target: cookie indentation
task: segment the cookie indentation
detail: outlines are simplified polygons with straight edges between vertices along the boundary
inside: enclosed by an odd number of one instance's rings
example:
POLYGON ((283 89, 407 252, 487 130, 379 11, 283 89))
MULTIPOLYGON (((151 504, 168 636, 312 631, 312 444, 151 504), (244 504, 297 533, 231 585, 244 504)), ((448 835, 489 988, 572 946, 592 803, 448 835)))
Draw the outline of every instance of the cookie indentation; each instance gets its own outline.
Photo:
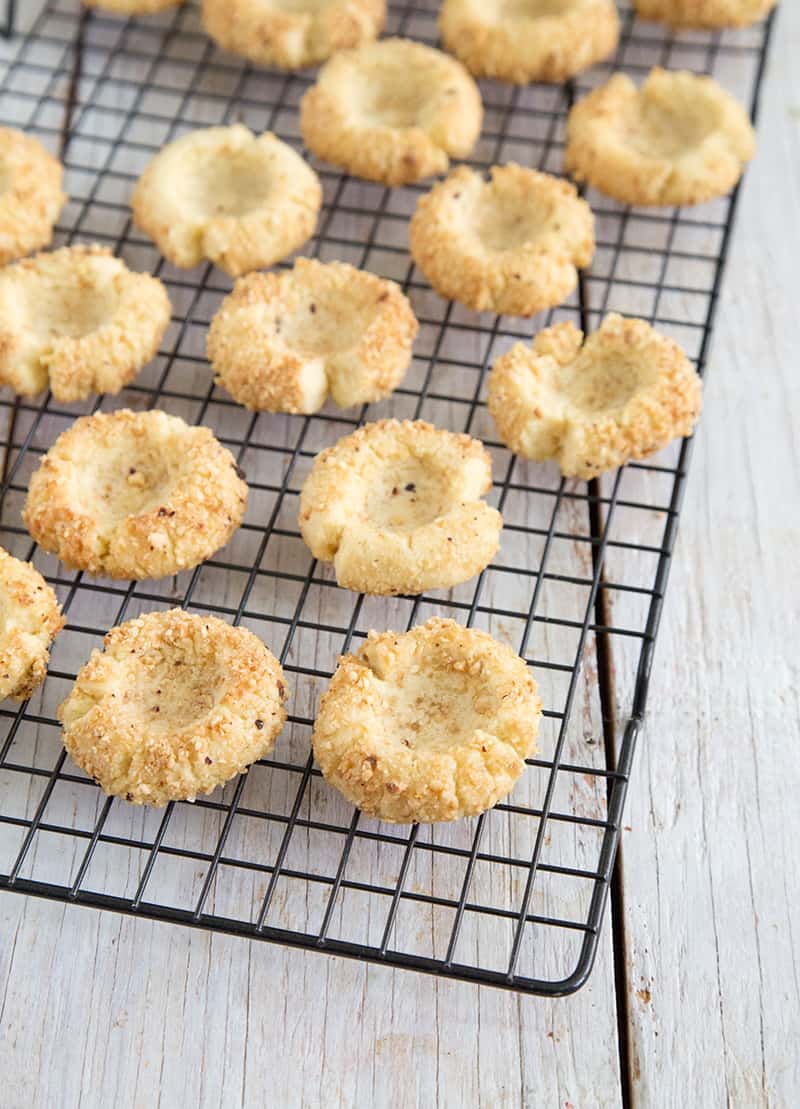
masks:
POLYGON ((497 551, 502 517, 481 499, 491 486, 491 460, 483 445, 473 438, 438 429, 423 421, 386 420, 364 426, 318 455, 301 493, 300 530, 315 557, 333 563, 338 583, 345 588, 375 594, 419 593, 432 588, 447 588, 471 578, 486 566, 497 551))
POLYGON ((489 77, 517 84, 525 84, 533 81, 562 82, 610 55, 616 48, 619 36, 619 20, 614 0, 488 0, 445 0, 440 13, 439 25, 444 45, 462 60, 472 74, 479 77, 489 77))
POLYGON ((135 580, 162 577, 196 565, 225 545, 242 521, 248 491, 231 455, 206 427, 191 427, 178 418, 156 410, 139 413, 124 410, 79 419, 58 438, 31 479, 23 517, 32 536, 48 551, 58 556, 66 566, 98 575, 135 580))
POLYGON ((535 682, 524 661, 486 633, 464 628, 450 620, 432 619, 404 634, 372 632, 358 654, 343 656, 320 705, 312 739, 315 756, 327 781, 367 815, 398 823, 449 821, 483 812, 509 793, 524 770, 524 759, 534 754, 542 708, 535 682))
POLYGON ((63 627, 65 622, 55 593, 31 564, 17 560, 0 547, 0 701, 8 697, 21 700, 31 695, 45 678, 51 644, 63 627))
POLYGON ((208 353, 220 383, 241 403, 254 410, 309 413, 319 410, 329 394, 340 407, 373 402, 387 396, 400 382, 408 366, 418 325, 408 301, 396 284, 343 263, 298 259, 291 271, 269 274, 253 274, 240 279, 213 319, 208 338, 208 353))
POLYGON ((106 249, 98 246, 76 246, 34 256, 0 270, 0 384, 8 384, 21 395, 32 396, 49 387, 57 400, 67 402, 82 399, 93 393, 118 393, 155 355, 170 319, 171 307, 164 286, 158 279, 131 271, 106 249))
POLYGON ((489 180, 465 166, 460 166, 419 201, 410 226, 410 245, 414 260, 439 295, 455 300, 474 310, 527 316, 562 302, 577 285, 577 268, 589 265, 594 253, 594 224, 591 211, 569 182, 513 164, 491 167, 489 180))
POLYGON ((432 48, 408 40, 386 39, 335 55, 322 69, 314 86, 305 94, 301 103, 301 128, 306 145, 319 157, 355 175, 393 185, 410 183, 447 169, 451 157, 467 157, 479 136, 482 114, 480 95, 473 79, 458 61, 432 48))
POLYGON ((568 321, 539 332, 530 348, 520 342, 496 361, 490 374, 488 404, 502 440, 515 452, 538 461, 556 459, 564 475, 591 478, 628 461, 652 455, 676 438, 690 435, 701 409, 701 381, 680 347, 644 321, 609 314, 599 329, 586 338, 568 321))
POLYGON ((60 162, 49 153, 38 139, 13 128, 0 128, 0 265, 4 265, 50 244, 54 225, 67 199, 62 189, 63 169, 60 162))
POLYGON ((207 32, 222 48, 246 58, 255 64, 288 69, 304 68, 324 61, 337 51, 354 47, 376 38, 383 26, 386 14, 385 0, 203 0, 203 21, 207 32))
POLYGON ((642 205, 692 205, 726 194, 736 185, 755 148, 754 131, 742 107, 711 78, 682 71, 669 72, 656 67, 639 91, 627 75, 617 74, 576 104, 569 114, 565 165, 575 178, 624 203, 642 205))
POLYGON ((147 167, 133 192, 132 205, 135 223, 154 240, 166 258, 179 267, 190 268, 207 258, 232 276, 275 264, 306 242, 314 230, 322 198, 320 182, 312 170, 292 148, 268 132, 256 137, 242 124, 214 127, 189 133, 165 146, 147 167))
POLYGON ((65 746, 76 764, 95 779, 107 794, 121 796, 131 803, 160 807, 173 800, 193 800, 200 794, 207 794, 269 752, 285 721, 286 682, 279 663, 255 634, 213 617, 194 615, 178 609, 147 614, 112 629, 104 639, 104 651, 94 651, 59 710, 65 746))

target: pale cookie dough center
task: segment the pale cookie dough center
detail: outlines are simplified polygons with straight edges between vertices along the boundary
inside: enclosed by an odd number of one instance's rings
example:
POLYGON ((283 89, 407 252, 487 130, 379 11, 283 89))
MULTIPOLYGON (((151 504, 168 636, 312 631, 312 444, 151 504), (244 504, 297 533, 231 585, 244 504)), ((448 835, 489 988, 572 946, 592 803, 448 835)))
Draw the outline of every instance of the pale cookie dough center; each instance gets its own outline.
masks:
POLYGON ((478 730, 490 730, 484 717, 474 708, 474 679, 465 673, 433 669, 423 661, 422 666, 429 672, 422 674, 409 674, 398 684, 387 684, 385 694, 388 724, 392 738, 405 747, 421 750, 444 750, 470 741, 478 730))
POLYGON ((265 164, 260 148, 254 150, 220 150, 197 172, 187 179, 184 190, 184 198, 189 214, 203 218, 228 217, 239 218, 264 206, 265 201, 273 186, 272 174, 269 166, 265 164))
POLYGON ((149 732, 173 733, 201 724, 218 702, 224 678, 213 659, 197 659, 194 655, 185 658, 178 648, 171 647, 166 650, 155 666, 149 667, 140 675, 125 699, 125 706, 130 719, 145 726, 149 732))
POLYGON ((485 248, 492 251, 503 252, 516 249, 533 242, 547 230, 548 213, 535 203, 525 208, 508 203, 495 196, 490 188, 484 191, 476 206, 475 213, 475 234, 485 248))
MULTIPOLYGON (((97 460, 95 465, 83 471, 82 499, 92 508, 92 513, 111 529, 128 517, 141 515, 160 508, 170 495, 174 481, 174 472, 164 457, 166 444, 147 443, 123 433, 112 451, 97 460), (98 501, 102 507, 98 510, 98 501)), ((164 506, 165 515, 172 511, 164 506)))
POLYGON ((452 501, 447 494, 442 475, 413 458, 404 464, 392 464, 376 477, 369 492, 366 507, 366 516, 378 528, 402 532, 410 532, 431 522, 448 511, 452 501))
POLYGON ((697 104, 693 108, 684 101, 677 101, 668 107, 646 98, 640 115, 629 131, 628 142, 635 149, 646 156, 671 159, 690 152, 697 148, 715 127, 715 112, 709 113, 707 103, 702 100, 702 111, 697 104))
POLYGON ((38 284, 27 296, 27 311, 33 330, 41 336, 80 338, 95 332, 108 322, 116 310, 119 298, 115 288, 100 289, 77 282, 73 285, 61 284, 51 288, 38 284))
POLYGON ((583 0, 501 0, 499 11, 500 20, 505 19, 536 19, 563 15, 580 5, 583 0))
POLYGON ((372 65, 353 82, 351 101, 353 110, 366 126, 404 129, 419 126, 430 103, 430 70, 413 63, 403 66, 383 60, 379 63, 372 65))
POLYGON ((641 364, 614 353, 598 360, 595 355, 591 361, 581 358, 563 368, 561 376, 561 386, 567 398, 574 407, 588 413, 622 409, 642 386, 643 369, 641 364))
POLYGON ((363 309, 346 309, 341 300, 341 294, 317 293, 313 295, 303 294, 295 308, 289 313, 276 319, 276 329, 289 347, 304 354, 321 356, 352 349, 368 326, 374 314, 363 309))

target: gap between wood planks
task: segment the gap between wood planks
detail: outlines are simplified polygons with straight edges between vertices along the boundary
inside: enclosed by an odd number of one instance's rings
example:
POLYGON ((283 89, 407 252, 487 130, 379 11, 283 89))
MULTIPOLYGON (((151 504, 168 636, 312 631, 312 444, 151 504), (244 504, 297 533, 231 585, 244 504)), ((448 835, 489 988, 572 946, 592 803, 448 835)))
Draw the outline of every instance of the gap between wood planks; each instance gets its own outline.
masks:
MULTIPOLYGON (((622 875, 622 850, 620 830, 609 893, 612 940, 614 988, 616 1003, 617 1037, 620 1077, 620 1092, 623 1109, 631 1109, 632 1103, 632 1075, 630 1069, 630 1035, 629 986, 625 956, 626 948, 624 890, 622 875)), ((613 676, 613 658, 609 635, 606 631, 598 631, 594 634, 605 761, 607 767, 616 765, 616 718, 613 676)), ((589 519, 593 575, 597 575, 598 583, 594 604, 595 626, 599 628, 611 627, 610 615, 605 585, 605 569, 598 565, 600 557, 597 545, 602 535, 603 524, 600 503, 600 487, 597 478, 588 482, 589 504, 589 519)), ((614 784, 611 779, 607 779, 607 793, 609 797, 614 784)), ((584 302, 581 296, 581 315, 584 315, 584 302)))
MULTIPOLYGON (((629 984, 626 963, 626 946, 624 892, 622 876, 622 848, 620 827, 609 892, 614 990, 616 1006, 618 1052, 621 1102, 623 1109, 630 1109, 633 1104, 633 1076, 631 1072, 630 1015, 629 984)), ((613 657, 609 633, 599 630, 594 633, 605 766, 616 766, 617 739, 613 657)), ((588 508, 593 576, 597 579, 594 607, 595 628, 612 627, 605 584, 605 572, 599 545, 604 531, 600 498, 601 492, 599 479, 593 478, 588 483, 588 508)), ((578 294, 581 328, 585 336, 590 332, 588 293, 583 273, 579 273, 578 294)), ((609 801, 614 784, 609 777, 605 785, 609 801)))

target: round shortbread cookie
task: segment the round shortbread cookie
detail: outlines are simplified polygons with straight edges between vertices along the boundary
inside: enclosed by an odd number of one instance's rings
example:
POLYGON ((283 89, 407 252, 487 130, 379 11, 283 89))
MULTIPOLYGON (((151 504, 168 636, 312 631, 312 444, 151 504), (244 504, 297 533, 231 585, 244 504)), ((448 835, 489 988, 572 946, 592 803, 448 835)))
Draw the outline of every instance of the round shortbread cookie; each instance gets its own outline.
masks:
POLYGON ((54 225, 68 198, 62 190, 63 170, 61 163, 48 152, 38 139, 13 128, 0 128, 0 265, 4 265, 50 244, 54 225))
POLYGON ((420 199, 410 224, 410 242, 412 257, 434 289, 443 297, 456 300, 473 310, 527 316, 561 303, 577 285, 577 267, 589 266, 594 253, 594 220, 590 209, 571 183, 553 176, 511 163, 490 169, 490 180, 466 166, 458 167, 420 199))
POLYGON ((300 257, 291 271, 267 274, 252 274, 238 280, 232 294, 226 298, 212 321, 208 336, 208 354, 220 384, 238 401, 251 409, 275 412, 312 413, 322 407, 329 393, 340 408, 377 401, 394 391, 407 369, 418 324, 408 301, 396 284, 338 261, 326 264, 300 257))
POLYGON ((640 91, 626 74, 615 73, 607 83, 589 94, 572 108, 568 117, 565 165, 573 177, 624 203, 639 205, 691 205, 727 194, 737 183, 756 146, 753 129, 742 107, 710 77, 656 68, 651 71, 640 91))
POLYGON ((65 747, 76 764, 97 781, 106 794, 124 797, 128 802, 159 807, 176 800, 193 800, 200 794, 208 794, 270 752, 285 721, 286 684, 280 664, 258 637, 243 627, 233 627, 219 619, 175 610, 154 612, 113 628, 105 637, 103 651, 95 650, 77 676, 73 689, 59 709, 65 747))
POLYGON ((295 69, 320 64, 338 50, 350 48, 375 39, 384 25, 386 14, 386 0, 203 0, 202 15, 206 31, 219 46, 258 65, 295 69))
POLYGON ((428 589, 448 588, 468 580, 485 568, 498 549, 502 516, 480 498, 491 488, 491 458, 481 443, 470 436, 439 429, 423 421, 384 420, 361 427, 318 455, 301 491, 299 523, 302 536, 316 558, 333 564, 339 586, 360 592, 385 595, 420 593, 428 589))
POLYGON ((634 0, 634 7, 640 18, 663 23, 675 28, 714 29, 729 27, 746 27, 765 17, 775 6, 776 0, 634 0))
POLYGON ((31 478, 23 518, 33 538, 68 567, 107 577, 137 580, 162 577, 196 566, 226 544, 243 519, 248 488, 232 456, 206 427, 190 426, 179 418, 156 410, 136 413, 122 410, 82 417, 61 434, 31 478))
POLYGON ((107 249, 96 245, 68 247, 34 256, 0 270, 0 384, 8 384, 18 393, 30 397, 49 387, 57 401, 67 402, 83 399, 93 393, 117 394, 156 354, 171 317, 171 305, 163 283, 150 275, 132 272, 107 249))
POLYGON ((535 682, 524 660, 486 633, 463 627, 450 620, 432 619, 406 633, 371 633, 358 654, 343 656, 319 707, 312 739, 315 757, 326 780, 367 815, 398 823, 450 821, 486 811, 509 793, 524 770, 526 758, 534 755, 542 708, 535 682))
POLYGON ((214 127, 191 132, 165 146, 149 164, 136 186, 131 200, 135 224, 153 239, 166 258, 178 267, 191 268, 206 258, 232 276, 273 265, 304 244, 313 233, 322 201, 322 190, 316 174, 292 148, 269 132, 257 137, 242 124, 214 127))
POLYGON ((304 94, 301 104, 301 130, 307 146, 318 157, 360 177, 393 185, 408 184, 447 170, 450 157, 468 157, 479 136, 483 110, 477 85, 460 62, 433 48, 406 39, 390 38, 335 55, 319 73, 316 84, 304 94))
POLYGON ((183 4, 186 0, 81 0, 86 7, 123 15, 152 14, 183 4))
POLYGON ((51 644, 65 624, 55 592, 30 563, 19 561, 0 547, 0 700, 10 697, 20 700, 29 697, 45 678, 51 644))
POLYGON ((473 75, 519 84, 540 81, 560 83, 611 55, 617 46, 619 35, 619 18, 614 0, 488 0, 445 0, 440 12, 439 27, 444 45, 462 61, 473 75))
POLYGON ((537 461, 556 459, 564 476, 590 479, 629 460, 650 456, 676 438, 689 435, 698 419, 702 401, 702 381, 679 346, 642 320, 607 314, 599 329, 587 337, 568 321, 539 332, 531 347, 519 342, 494 363, 489 377, 488 406, 503 441, 512 451, 537 461))

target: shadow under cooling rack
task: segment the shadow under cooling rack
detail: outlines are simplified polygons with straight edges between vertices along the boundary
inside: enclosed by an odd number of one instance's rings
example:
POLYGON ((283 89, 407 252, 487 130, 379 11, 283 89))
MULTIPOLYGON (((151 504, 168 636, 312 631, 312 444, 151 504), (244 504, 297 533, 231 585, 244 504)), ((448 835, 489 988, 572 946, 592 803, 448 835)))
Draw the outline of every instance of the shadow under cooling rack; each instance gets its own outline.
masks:
MULTIPOLYGON (((585 981, 596 952, 691 447, 688 442, 587 485, 511 456, 497 440, 484 403, 486 371, 499 352, 557 318, 594 327, 607 310, 642 316, 679 341, 703 371, 736 197, 688 210, 635 210, 589 193, 597 222, 597 254, 577 293, 556 311, 530 321, 470 313, 433 295, 409 259, 406 224, 422 187, 390 189, 354 180, 318 163, 325 203, 317 234, 304 251, 324 260, 341 259, 401 282, 421 323, 414 361, 402 386, 391 398, 353 413, 329 408, 310 418, 248 413, 215 387, 205 355, 206 326, 231 284, 214 268, 177 271, 132 227, 127 200, 137 175, 162 144, 192 128, 242 120, 255 131, 270 129, 300 149, 297 105, 312 76, 258 71, 216 50, 203 33, 194 2, 142 21, 82 12, 74 1, 54 0, 18 9, 18 34, 1 47, 0 119, 37 135, 64 158, 69 199, 56 242, 105 242, 133 267, 158 274, 167 285, 175 314, 158 357, 121 396, 67 406, 0 396, 4 472, 1 542, 15 555, 32 559, 58 592, 68 618, 43 688, 20 708, 0 707, 0 888, 538 993, 568 993, 585 981), (438 613, 487 630, 522 654, 534 669, 545 706, 540 751, 509 798, 484 816, 449 826, 395 827, 362 817, 325 785, 311 759, 309 737, 317 700, 341 653, 357 646, 371 627, 405 629, 438 613), (209 798, 156 812, 106 798, 64 755, 55 713, 77 671, 112 624, 168 604, 216 614, 255 630, 280 658, 292 686, 291 719, 270 757, 209 798), (155 406, 212 427, 247 472, 251 493, 245 524, 215 559, 166 581, 123 584, 71 573, 33 545, 19 518, 28 478, 57 435, 78 415, 95 409, 155 406), (297 496, 314 454, 363 421, 392 415, 424 419, 483 438, 493 455, 495 482, 490 498, 505 516, 502 551, 475 583, 419 597, 369 598, 337 589, 331 571, 312 560, 297 531, 297 496)), ((622 10, 623 33, 616 58, 567 87, 511 88, 484 82, 485 126, 471 164, 481 167, 510 160, 560 173, 566 114, 573 99, 620 67, 639 77, 656 64, 710 72, 755 110, 771 24, 739 32, 672 36, 622 10)), ((390 4, 388 32, 436 42, 436 4, 390 4)))

